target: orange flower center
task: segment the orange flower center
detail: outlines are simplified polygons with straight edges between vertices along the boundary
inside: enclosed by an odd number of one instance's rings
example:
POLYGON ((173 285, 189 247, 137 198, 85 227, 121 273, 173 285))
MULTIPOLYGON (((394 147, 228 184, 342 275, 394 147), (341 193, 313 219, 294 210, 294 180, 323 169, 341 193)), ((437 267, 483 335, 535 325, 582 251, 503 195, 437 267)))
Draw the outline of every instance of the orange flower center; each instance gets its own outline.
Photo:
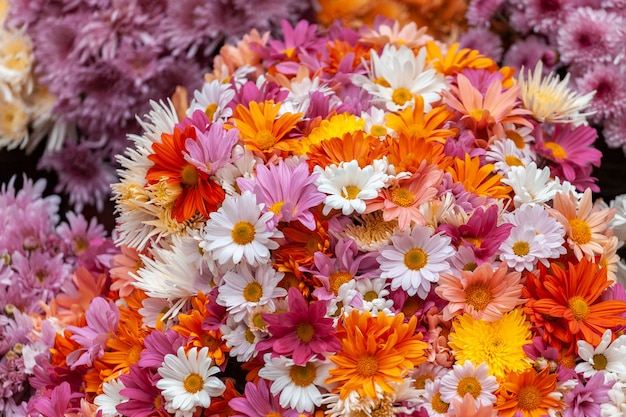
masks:
POLYGON ((313 338, 315 333, 314 327, 309 323, 305 323, 300 323, 296 328, 296 333, 297 337, 303 342, 306 343, 310 342, 313 338))
POLYGON ((477 121, 481 121, 483 119, 484 115, 484 111, 481 109, 474 109, 469 112, 469 115, 477 121))
POLYGON ((129 351, 128 352, 128 358, 127 360, 129 364, 135 364, 139 362, 140 356, 141 351, 143 350, 141 346, 137 345, 133 345, 129 351))
POLYGON ((213 121, 213 118, 215 113, 217 109, 217 104, 215 103, 211 103, 206 107, 205 112, 209 120, 209 121, 213 121))
POLYGON ((418 311, 421 306, 421 305, 420 301, 412 297, 407 297, 404 303, 402 309, 402 313, 406 316, 404 317, 409 317, 413 315, 418 311))
POLYGON ((405 188, 400 187, 392 190, 391 193, 391 201, 398 206, 403 207, 409 207, 413 204, 414 200, 414 196, 409 190, 405 188))
POLYGON ((446 414, 449 408, 449 403, 447 403, 441 400, 441 394, 438 392, 433 395, 431 402, 431 405, 434 411, 440 414, 446 414))
POLYGON ((349 200, 356 199, 361 190, 361 189, 356 186, 350 185, 352 186, 347 186, 342 193, 343 197, 349 200))
POLYGON ((575 296, 570 298, 568 302, 569 307, 575 320, 580 321, 584 321, 588 317, 589 313, 589 306, 587 302, 580 296, 575 296))
POLYGON ((593 368, 598 371, 605 370, 608 363, 608 360, 604 354, 596 354, 592 357, 593 363, 593 368))
POLYGON ((465 237, 464 240, 469 243, 476 247, 476 248, 480 248, 482 244, 482 239, 477 237, 465 237))
POLYGON ((396 104, 400 106, 402 106, 408 101, 412 99, 412 95, 410 91, 407 89, 402 87, 394 90, 392 94, 392 101, 396 104))
POLYGON ((466 304, 472 305, 476 311, 480 311, 484 310, 489 304, 493 298, 491 292, 489 285, 484 283, 474 283, 469 286, 465 289, 466 299, 466 304))
POLYGON ((413 248, 406 252, 404 258, 404 262, 407 267, 412 270, 419 270, 423 268, 427 264, 428 260, 428 254, 420 248, 413 248))
POLYGON ((198 182, 198 172, 196 168, 191 164, 187 164, 181 171, 181 180, 184 185, 191 187, 197 186, 198 182))
POLYGON ((233 229, 231 234, 233 242, 240 245, 244 245, 248 244, 254 240, 255 234, 255 229, 253 224, 249 222, 245 221, 240 221, 234 225, 233 229))
POLYGON ((558 144, 554 142, 547 142, 543 144, 545 145, 544 146, 552 151, 554 158, 559 159, 563 159, 567 157, 567 153, 563 147, 562 147, 558 144))
POLYGON ((210 352, 214 352, 217 351, 220 346, 220 340, 211 334, 209 333, 203 333, 200 338, 202 345, 208 347, 210 352))
POLYGON ((515 144, 518 149, 524 149, 526 145, 523 137, 517 132, 513 130, 506 130, 505 133, 508 139, 512 140, 515 144))
POLYGON ((482 390, 482 387, 479 381, 474 377, 464 377, 458 382, 457 392, 461 398, 467 393, 471 394, 474 398, 478 398, 482 390))
POLYGON ((242 294, 244 298, 247 302, 258 302, 261 298, 263 294, 263 289, 261 285, 256 282, 251 282, 246 285, 243 290, 242 294))
POLYGON ((524 166, 524 163, 517 157, 513 155, 506 155, 505 157, 505 161, 508 166, 524 166))
POLYGON ((562 359, 561 357, 560 364, 564 367, 570 369, 574 369, 576 365, 576 359, 574 355, 568 355, 562 354, 562 359))
POLYGON ((528 243, 524 241, 518 241, 512 246, 512 250, 515 255, 522 257, 526 256, 529 252, 530 248, 528 243))
POLYGON ((530 411, 534 410, 540 406, 542 399, 542 395, 540 391, 536 386, 532 385, 533 386, 525 386, 520 389, 517 396, 518 406, 521 410, 530 411))
POLYGON ((367 354, 357 359, 356 366, 356 372, 362 377, 368 378, 374 376, 378 371, 379 366, 377 358, 371 355, 367 354))
POLYGON ((337 295, 340 287, 344 284, 349 282, 353 279, 353 275, 348 272, 342 271, 338 271, 330 275, 329 280, 330 289, 333 293, 337 295))
POLYGON ((270 412, 265 415, 265 417, 283 417, 283 414, 279 412, 270 412))
POLYGON ((291 380, 293 381, 296 386, 305 387, 311 385, 315 379, 317 375, 317 371, 315 365, 309 361, 305 366, 299 366, 295 365, 291 367, 289 372, 291 380))
POLYGON ((574 242, 580 245, 583 245, 590 242, 592 237, 592 232, 590 227, 587 222, 581 219, 576 218, 569 220, 568 224, 571 230, 571 237, 574 242))
POLYGON ((256 133, 254 140, 260 150, 266 150, 272 147, 277 141, 276 136, 270 131, 265 129, 260 131, 256 133))
POLYGON ((163 406, 163 401, 161 396, 159 395, 157 395, 154 400, 154 409, 157 410, 161 409, 163 406))
POLYGON ((183 384, 186 391, 190 393, 196 393, 202 389, 204 384, 204 380, 199 374, 195 373, 191 373, 184 379, 183 384))

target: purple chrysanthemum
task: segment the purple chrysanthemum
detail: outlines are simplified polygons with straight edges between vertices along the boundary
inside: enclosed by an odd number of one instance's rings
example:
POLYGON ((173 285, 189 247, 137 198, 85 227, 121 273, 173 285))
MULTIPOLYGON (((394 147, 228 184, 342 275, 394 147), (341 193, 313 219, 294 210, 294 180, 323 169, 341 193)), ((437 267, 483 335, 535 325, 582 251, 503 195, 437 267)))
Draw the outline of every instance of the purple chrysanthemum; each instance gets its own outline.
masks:
POLYGON ((492 18, 505 2, 505 0, 472 0, 469 5, 465 16, 470 25, 477 26, 488 27, 490 23, 490 19, 492 18))
POLYGON ((483 54, 499 62, 503 53, 502 42, 501 38, 485 27, 480 26, 471 28, 469 30, 459 37, 459 41, 462 48, 466 48, 478 50, 483 54))
POLYGON ((580 77, 576 78, 576 86, 578 91, 582 94, 586 94, 595 90, 595 93, 590 103, 588 110, 596 113, 589 117, 596 122, 600 122, 605 119, 614 117, 618 118, 622 116, 626 110, 626 71, 624 71, 623 66, 610 63, 603 63, 599 62, 588 67, 586 69, 580 77))
POLYGON ((611 402, 608 392, 616 381, 611 381, 605 382, 604 372, 598 372, 587 381, 585 385, 580 381, 573 390, 565 394, 564 399, 567 406, 564 412, 564 417, 600 417, 601 413, 600 408, 601 404, 611 402))
POLYGON ((543 64, 543 71, 544 75, 549 73, 554 67, 557 62, 557 53, 555 48, 549 45, 542 37, 532 35, 525 38, 518 40, 510 46, 504 56, 503 61, 504 65, 509 66, 515 69, 519 72, 522 68, 531 69, 535 68, 536 64, 541 60, 543 64))

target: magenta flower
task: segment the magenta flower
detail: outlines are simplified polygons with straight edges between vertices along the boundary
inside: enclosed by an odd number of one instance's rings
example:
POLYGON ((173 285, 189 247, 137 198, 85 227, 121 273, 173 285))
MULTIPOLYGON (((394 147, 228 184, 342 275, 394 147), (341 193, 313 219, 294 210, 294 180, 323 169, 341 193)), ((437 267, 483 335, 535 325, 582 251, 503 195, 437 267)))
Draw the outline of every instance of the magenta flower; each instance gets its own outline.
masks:
MULTIPOLYGON (((197 139, 188 138, 185 143, 186 152, 184 152, 184 159, 199 170, 209 175, 213 175, 218 170, 227 164, 233 162, 232 153, 233 147, 238 143, 239 139, 238 135, 239 131, 235 128, 228 131, 219 123, 213 123, 206 129, 196 129, 197 133, 197 139)), ((197 110, 193 114, 199 113, 207 117, 203 112, 197 110)))
POLYGON ((236 413, 231 415, 233 417, 263 417, 273 415, 280 415, 286 417, 297 417, 301 414, 292 408, 286 409, 280 406, 278 397, 274 396, 269 389, 267 383, 264 379, 259 379, 258 386, 249 381, 245 387, 244 396, 231 399, 228 404, 236 413))
POLYGON ((138 417, 169 416, 163 406, 159 408, 155 408, 155 404, 166 404, 161 394, 161 390, 156 386, 156 382, 161 379, 159 374, 143 369, 136 365, 130 366, 130 373, 120 375, 120 379, 125 388, 119 391, 121 395, 132 399, 132 401, 122 403, 116 406, 117 411, 124 415, 138 417))
POLYGON ((564 413, 564 417, 600 417, 601 413, 601 404, 611 402, 608 392, 616 381, 609 381, 605 383, 604 374, 602 371, 595 374, 583 385, 582 381, 571 391, 565 394, 564 399, 567 405, 564 413))
POLYGON ((295 288, 289 288, 288 295, 289 312, 274 314, 263 314, 262 316, 267 325, 271 335, 268 339, 258 342, 257 347, 259 351, 272 351, 272 356, 291 356, 296 365, 303 366, 314 356, 322 360, 325 358, 325 353, 338 351, 341 346, 339 341, 335 336, 336 330, 333 325, 333 319, 325 317, 327 310, 327 303, 323 301, 312 302, 307 306, 307 301, 301 293, 295 288))
POLYGON ((47 417, 65 417, 69 413, 78 411, 78 409, 72 406, 72 402, 78 398, 82 397, 82 395, 78 393, 71 393, 70 384, 66 382, 63 382, 46 395, 35 397, 29 405, 31 412, 34 411, 47 417))
POLYGON ((184 346, 185 342, 185 339, 175 331, 171 329, 164 333, 160 331, 152 331, 144 340, 144 349, 140 354, 140 360, 138 361, 138 365, 143 368, 155 370, 162 366, 164 357, 168 354, 173 354, 175 355, 179 347, 184 346))

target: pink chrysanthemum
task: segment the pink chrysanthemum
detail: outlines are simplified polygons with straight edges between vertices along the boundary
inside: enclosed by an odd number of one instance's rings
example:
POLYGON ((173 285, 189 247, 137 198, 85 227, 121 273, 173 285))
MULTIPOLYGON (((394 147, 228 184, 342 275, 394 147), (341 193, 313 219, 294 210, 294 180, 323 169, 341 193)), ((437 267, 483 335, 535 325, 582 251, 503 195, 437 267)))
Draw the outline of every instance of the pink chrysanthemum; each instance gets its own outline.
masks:
POLYGON ((610 63, 596 63, 589 66, 581 76, 576 78, 576 89, 581 94, 586 94, 595 90, 595 93, 590 101, 588 111, 596 112, 589 118, 596 121, 601 121, 608 118, 617 117, 622 117, 626 109, 626 73, 622 65, 610 63))

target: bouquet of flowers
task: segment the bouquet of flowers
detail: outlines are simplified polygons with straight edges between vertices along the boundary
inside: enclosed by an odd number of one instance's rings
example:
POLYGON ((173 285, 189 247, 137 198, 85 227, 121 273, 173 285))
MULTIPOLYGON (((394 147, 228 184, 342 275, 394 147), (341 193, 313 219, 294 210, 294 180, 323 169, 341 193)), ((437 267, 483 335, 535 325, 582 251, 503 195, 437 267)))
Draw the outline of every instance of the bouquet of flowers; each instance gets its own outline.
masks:
POLYGON ((152 109, 141 121, 143 134, 129 136, 134 144, 120 158, 119 182, 113 185, 117 210, 116 242, 123 252, 115 257, 111 291, 95 296, 83 317, 56 335, 50 366, 38 368, 39 401, 31 401, 31 416, 53 409, 88 415, 96 409, 104 416, 488 416, 614 416, 622 412, 626 383, 626 294, 618 276, 618 239, 610 225, 617 209, 593 204, 591 167, 600 163, 600 153, 592 147, 597 132, 586 124, 585 111, 591 97, 578 95, 553 74, 520 76, 476 51, 439 43, 416 25, 383 20, 357 31, 337 24, 324 31, 303 20, 294 26, 285 22, 281 39, 253 31, 236 44, 224 47, 191 103, 151 102, 152 109))
POLYGON ((0 224, 2 231, 0 238, 0 307, 0 413, 4 416, 25 416, 28 402, 38 386, 35 380, 34 369, 49 360, 49 349, 53 347, 56 332, 62 329, 69 319, 87 306, 94 295, 79 300, 81 293, 87 292, 94 287, 94 276, 100 276, 100 288, 105 288, 104 272, 109 270, 109 260, 117 250, 110 238, 106 238, 104 228, 93 219, 88 222, 82 215, 68 212, 65 221, 60 222, 59 209, 60 198, 54 195, 44 197, 45 181, 39 180, 35 182, 24 176, 21 188, 16 189, 16 176, 0 188, 0 224))

